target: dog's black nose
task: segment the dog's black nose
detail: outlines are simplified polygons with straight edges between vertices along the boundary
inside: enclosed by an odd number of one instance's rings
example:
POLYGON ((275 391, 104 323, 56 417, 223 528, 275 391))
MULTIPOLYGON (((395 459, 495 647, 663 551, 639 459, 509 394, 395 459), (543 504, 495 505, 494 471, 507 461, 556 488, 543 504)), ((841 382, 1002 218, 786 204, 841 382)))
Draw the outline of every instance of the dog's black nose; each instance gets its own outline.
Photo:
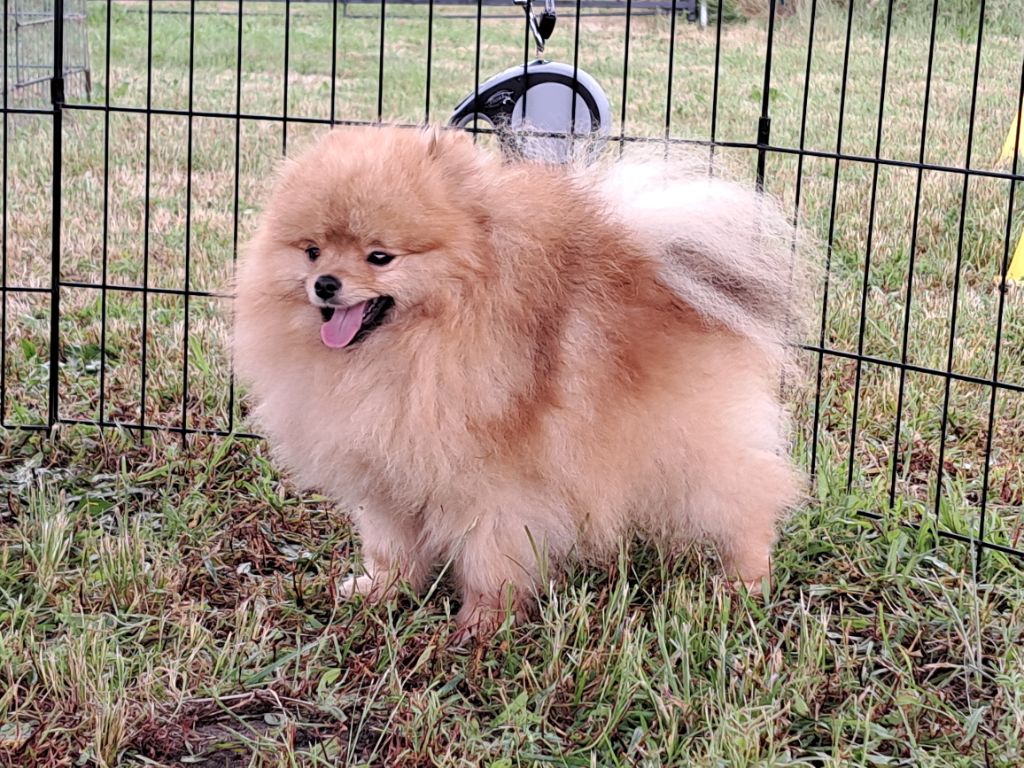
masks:
POLYGON ((327 300, 333 297, 341 288, 341 282, 335 277, 331 275, 321 275, 316 280, 314 286, 315 295, 323 300, 327 300))

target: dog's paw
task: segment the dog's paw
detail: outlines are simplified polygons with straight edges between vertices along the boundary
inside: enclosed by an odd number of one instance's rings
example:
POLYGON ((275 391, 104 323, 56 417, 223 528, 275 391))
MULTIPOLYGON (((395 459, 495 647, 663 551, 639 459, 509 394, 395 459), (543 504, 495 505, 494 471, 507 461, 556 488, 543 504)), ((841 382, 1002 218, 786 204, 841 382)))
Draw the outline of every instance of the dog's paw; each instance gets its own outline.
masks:
POLYGON ((514 599, 511 603, 496 597, 491 599, 481 598, 464 602, 456 617, 456 631, 451 640, 452 647, 463 648, 473 641, 487 643, 506 621, 511 609, 514 624, 519 624, 529 619, 530 605, 521 599, 514 599))
POLYGON ((456 619, 456 629, 451 641, 453 647, 461 649, 476 641, 486 644, 502 625, 505 617, 505 613, 490 609, 477 609, 466 610, 460 611, 456 619))
POLYGON ((373 590, 374 583, 371 577, 367 575, 362 575, 358 576, 352 575, 342 580, 338 585, 336 593, 339 599, 347 600, 357 596, 369 596, 373 590))
POLYGON ((389 599, 397 594, 397 584, 395 579, 382 579, 363 574, 365 575, 352 575, 340 581, 337 586, 336 595, 338 600, 349 600, 360 597, 371 602, 379 602, 389 599))
POLYGON ((764 596, 764 589, 766 584, 770 584, 770 576, 766 576, 759 578, 746 580, 738 579, 730 581, 729 585, 734 592, 746 592, 752 597, 758 598, 764 596))

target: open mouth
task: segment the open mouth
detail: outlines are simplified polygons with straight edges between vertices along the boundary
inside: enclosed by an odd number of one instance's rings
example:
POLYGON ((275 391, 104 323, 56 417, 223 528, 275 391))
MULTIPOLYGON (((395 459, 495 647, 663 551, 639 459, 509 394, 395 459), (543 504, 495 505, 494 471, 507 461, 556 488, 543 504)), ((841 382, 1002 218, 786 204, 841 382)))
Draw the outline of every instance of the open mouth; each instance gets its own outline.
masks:
POLYGON ((391 309, 394 305, 394 300, 388 296, 379 297, 346 307, 321 307, 320 311, 324 321, 321 327, 321 340, 327 346, 334 349, 347 347, 364 339, 374 330, 384 323, 391 309))

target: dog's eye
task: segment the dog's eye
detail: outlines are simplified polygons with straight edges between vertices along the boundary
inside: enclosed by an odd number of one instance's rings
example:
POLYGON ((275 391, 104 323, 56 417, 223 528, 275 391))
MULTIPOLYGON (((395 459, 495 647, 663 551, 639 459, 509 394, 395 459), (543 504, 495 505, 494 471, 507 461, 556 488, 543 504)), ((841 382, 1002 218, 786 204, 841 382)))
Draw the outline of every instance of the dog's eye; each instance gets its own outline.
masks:
POLYGON ((393 260, 394 256, 381 251, 373 251, 367 257, 367 261, 371 264, 377 266, 383 266, 389 263, 393 260))
POLYGON ((307 248, 306 247, 305 252, 308 257, 310 261, 315 261, 320 255, 320 249, 315 246, 311 246, 307 248))

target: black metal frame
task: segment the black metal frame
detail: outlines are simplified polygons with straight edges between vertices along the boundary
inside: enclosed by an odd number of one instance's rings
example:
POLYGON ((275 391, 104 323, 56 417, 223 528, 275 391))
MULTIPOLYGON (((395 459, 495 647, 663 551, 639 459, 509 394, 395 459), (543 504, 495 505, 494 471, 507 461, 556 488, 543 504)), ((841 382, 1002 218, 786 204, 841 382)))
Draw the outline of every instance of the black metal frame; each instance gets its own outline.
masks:
MULTIPOLYGON (((6 374, 7 296, 22 293, 47 294, 50 302, 48 403, 46 424, 8 423, 6 376, 0 375, 0 423, 2 428, 47 431, 62 423, 178 433, 183 439, 190 434, 256 436, 236 431, 234 386, 230 389, 227 425, 222 429, 195 428, 188 423, 189 339, 189 301, 198 297, 228 298, 223 294, 193 289, 189 272, 194 118, 218 118, 234 121, 235 145, 234 162, 233 259, 237 256, 239 233, 240 134, 242 121, 280 122, 282 151, 287 149, 290 123, 356 124, 335 115, 338 46, 337 27, 339 0, 331 0, 333 23, 330 118, 322 119, 288 114, 288 57, 293 0, 282 0, 285 7, 285 70, 281 114, 242 113, 243 0, 238 0, 237 83, 233 113, 193 109, 195 0, 190 0, 188 108, 184 110, 153 107, 153 0, 146 0, 148 31, 146 97, 144 108, 110 104, 110 47, 108 43, 104 104, 68 102, 64 93, 62 25, 55 24, 50 106, 46 108, 9 105, 6 68, 4 72, 3 111, 5 134, 3 149, 2 293, 4 309, 0 331, 0 373, 6 374), (107 301, 110 291, 142 294, 142 338, 148 339, 148 298, 153 295, 181 296, 184 303, 183 393, 180 424, 146 423, 147 343, 142 343, 140 416, 136 422, 122 423, 105 418, 107 301), (8 132, 11 116, 20 114, 48 115, 52 120, 53 145, 51 279, 49 288, 8 284, 8 132), (103 258, 101 283, 64 280, 61 265, 62 155, 65 114, 76 111, 100 111, 104 114, 103 258), (187 117, 185 276, 181 290, 149 286, 152 117, 169 115, 187 117), (146 145, 142 285, 111 284, 107 271, 110 165, 110 115, 116 113, 145 114, 146 145), (97 419, 61 417, 59 391, 61 289, 69 288, 87 288, 101 291, 100 393, 97 419)), ((940 534, 973 545, 979 564, 986 549, 1024 557, 1024 551, 986 540, 990 469, 996 406, 998 393, 1024 394, 1024 385, 999 378, 1005 304, 1005 281, 999 299, 991 377, 967 375, 953 371, 968 190, 972 177, 1004 179, 1011 183, 1001 274, 1007 275, 1012 244, 1010 228, 1016 184, 1024 179, 1016 159, 1010 172, 972 167, 978 82, 985 23, 984 0, 978 26, 966 156, 963 166, 926 163, 925 158, 939 0, 932 1, 926 88, 917 162, 881 157, 893 0, 888 0, 878 119, 873 156, 856 155, 842 150, 854 0, 848 0, 836 147, 834 151, 811 150, 805 146, 815 24, 820 0, 809 0, 809 33, 798 147, 771 144, 770 89, 777 0, 770 0, 760 113, 753 142, 718 140, 719 74, 722 20, 715 21, 716 48, 709 138, 683 139, 670 137, 677 0, 672 0, 672 28, 664 140, 708 147, 712 153, 719 147, 751 150, 757 153, 757 184, 762 186, 769 152, 797 156, 794 216, 800 212, 805 157, 833 160, 832 185, 821 320, 817 342, 804 347, 817 360, 810 463, 816 469, 822 416, 823 369, 827 358, 855 361, 854 397, 846 482, 852 486, 863 370, 865 365, 893 368, 900 371, 889 495, 890 507, 897 500, 897 462, 908 372, 941 377, 944 387, 934 512, 939 513, 952 382, 968 382, 990 388, 978 533, 974 537, 943 530, 940 534), (943 369, 912 364, 908 357, 915 254, 922 192, 924 171, 939 171, 963 177, 947 362, 943 369), (868 291, 879 169, 885 167, 916 169, 911 248, 899 359, 880 358, 864 353, 868 291), (872 165, 871 195, 856 352, 831 348, 826 343, 832 248, 834 241, 840 166, 843 162, 872 165)), ((625 0, 624 71, 618 141, 639 140, 627 134, 628 70, 633 0, 625 0)), ((379 122, 384 110, 386 0, 379 0, 381 16, 376 113, 379 122)), ((435 8, 443 0, 429 0, 425 120, 430 118, 431 70, 435 8)), ((476 0, 474 85, 479 89, 483 0, 476 0)), ((573 67, 579 67, 579 26, 573 45, 573 67)), ((111 0, 106 0, 106 36, 110 40, 111 0)), ((55 0, 55 17, 62 18, 64 0, 55 0)), ((1024 95, 1024 64, 1022 60, 1019 95, 1024 95)), ((4 27, 6 40, 8 0, 4 0, 4 27)), ((576 15, 583 11, 582 0, 575 0, 576 15)), ((524 40, 529 51, 529 30, 524 40)))

